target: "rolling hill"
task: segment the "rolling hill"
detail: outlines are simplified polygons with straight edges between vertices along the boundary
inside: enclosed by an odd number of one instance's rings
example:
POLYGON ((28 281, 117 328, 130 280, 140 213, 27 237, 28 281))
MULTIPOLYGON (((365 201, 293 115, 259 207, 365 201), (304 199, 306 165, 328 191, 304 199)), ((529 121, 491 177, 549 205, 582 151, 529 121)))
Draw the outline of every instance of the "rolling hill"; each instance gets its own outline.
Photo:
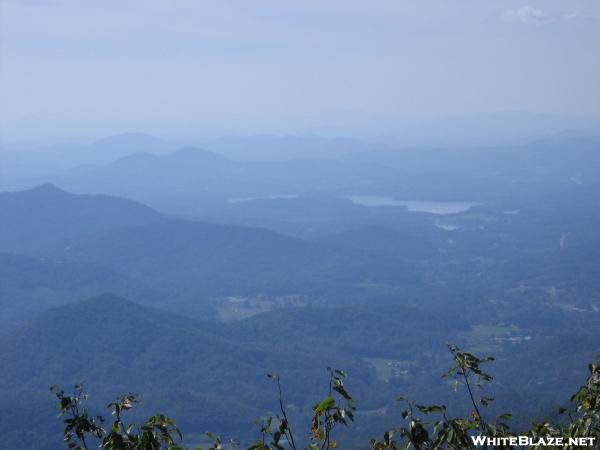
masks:
POLYGON ((278 295, 302 293, 324 295, 334 292, 350 292, 361 285, 376 283, 412 284, 418 281, 412 274, 410 266, 399 259, 375 257, 364 251, 305 241, 262 229, 184 221, 167 220, 156 223, 116 229, 93 234, 45 249, 41 254, 59 261, 82 261, 107 267, 129 276, 142 280, 159 289, 201 299, 205 295, 239 295, 263 293, 278 295))
POLYGON ((151 289, 144 283, 100 266, 81 262, 57 262, 45 259, 38 259, 27 255, 0 253, 0 320, 3 327, 15 326, 15 324, 35 317, 41 312, 53 307, 110 291, 126 297, 142 304, 168 307, 170 303, 177 303, 170 294, 151 289))
POLYGON ((137 392, 142 401, 132 419, 160 411, 177 418, 184 432, 201 434, 208 430, 223 433, 236 433, 238 437, 246 437, 252 428, 253 420, 277 408, 276 386, 265 375, 275 370, 282 375, 287 391, 294 393, 287 397, 293 411, 306 411, 324 392, 326 377, 324 369, 328 364, 339 363, 356 374, 358 386, 382 387, 366 364, 355 358, 340 357, 333 360, 326 355, 315 354, 310 348, 296 345, 293 350, 285 351, 286 345, 273 345, 273 336, 259 344, 235 341, 207 329, 201 324, 187 318, 136 305, 119 297, 109 294, 52 309, 9 333, 0 332, 0 365, 3 369, 0 381, 0 394, 3 400, 0 410, 0 430, 3 436, 0 449, 20 448, 53 449, 60 443, 62 425, 52 408, 52 395, 47 391, 50 384, 57 383, 68 389, 72 384, 84 382, 92 394, 90 401, 95 412, 105 412, 105 405, 120 393, 137 392), (26 417, 35 417, 36 425, 25 433, 26 417))
POLYGON ((133 201, 104 195, 75 195, 62 190, 51 184, 44 184, 30 190, 15 192, 0 192, 0 251, 9 252, 27 252, 60 240, 71 239, 85 234, 122 226, 143 224, 159 220, 161 215, 148 207, 133 201))

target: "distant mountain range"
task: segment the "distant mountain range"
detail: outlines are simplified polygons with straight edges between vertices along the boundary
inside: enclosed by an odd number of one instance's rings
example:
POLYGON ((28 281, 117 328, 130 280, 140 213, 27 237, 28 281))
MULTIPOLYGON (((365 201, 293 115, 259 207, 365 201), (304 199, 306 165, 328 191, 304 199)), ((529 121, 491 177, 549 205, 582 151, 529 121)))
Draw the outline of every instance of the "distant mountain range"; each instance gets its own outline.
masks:
POLYGON ((293 159, 332 159, 350 153, 368 150, 381 145, 355 139, 341 138, 325 138, 313 135, 287 135, 283 136, 269 135, 251 135, 249 136, 228 136, 202 143, 204 147, 210 150, 224 155, 231 159, 248 161, 252 160, 269 161, 281 161, 293 159))
POLYGON ((397 120, 393 123, 383 123, 380 128, 385 136, 381 141, 392 147, 420 147, 477 148, 493 146, 518 146, 537 139, 553 138, 559 135, 600 140, 600 116, 579 116, 509 110, 507 111, 484 112, 448 117, 397 120), (393 132, 384 132, 386 128, 394 130, 393 132))
POLYGON ((200 213, 215 206, 220 208, 227 205, 228 201, 242 198, 332 192, 344 192, 352 186, 361 186, 367 189, 398 184, 398 170, 367 164, 350 164, 334 160, 293 160, 277 162, 234 161, 212 152, 194 148, 184 148, 170 154, 159 156, 146 153, 137 153, 103 166, 82 167, 49 178, 56 184, 70 191, 82 193, 107 193, 134 199, 171 213, 182 214, 186 212, 200 213))
POLYGON ((288 200, 290 206, 294 197, 334 197, 354 195, 387 196, 403 200, 444 200, 485 202, 506 196, 537 195, 600 182, 600 141, 569 138, 555 138, 512 147, 467 149, 424 148, 375 150, 347 154, 336 159, 279 161, 275 162, 235 161, 207 150, 186 148, 164 155, 136 153, 105 165, 81 167, 49 178, 57 185, 73 192, 86 193, 106 193, 138 200, 166 213, 210 219, 229 216, 248 217, 248 206, 238 200, 254 201, 280 199, 282 205, 288 200))
POLYGON ((2 149, 4 163, 15 165, 37 167, 44 167, 47 171, 70 168, 78 165, 93 164, 105 164, 119 158, 138 152, 145 152, 155 154, 162 154, 171 152, 182 146, 180 143, 161 139, 144 133, 125 133, 110 136, 85 144, 59 143, 41 146, 28 149, 11 150, 10 147, 2 149))
POLYGON ((171 152, 181 147, 182 143, 167 141, 142 133, 125 133, 104 138, 88 144, 63 144, 59 143, 27 149, 14 150, 10 147, 0 148, 0 190, 12 190, 27 187, 47 181, 50 175, 70 170, 76 167, 100 164, 105 164, 137 152, 145 152, 153 154, 163 154, 171 152))
MULTIPOLYGON (((588 128, 593 129, 593 120, 585 127, 573 126, 571 131, 559 128, 557 118, 540 116, 539 139, 503 146, 492 140, 479 147, 456 147, 440 142, 439 147, 390 145, 390 140, 383 147, 351 139, 328 139, 311 136, 272 136, 264 135, 222 138, 205 143, 207 151, 137 133, 112 136, 91 144, 14 152, 3 150, 0 156, 0 183, 8 189, 27 188, 48 181, 71 192, 94 194, 110 194, 139 201, 165 213, 240 224, 268 225, 278 230, 290 229, 288 225, 280 226, 274 221, 293 222, 291 216, 300 214, 291 210, 302 205, 291 197, 334 197, 342 195, 386 195, 405 200, 451 200, 484 202, 502 197, 526 194, 535 195, 600 182, 600 140, 588 128), (280 198, 281 209, 291 212, 288 217, 273 217, 273 209, 264 217, 256 213, 257 201, 280 198), (248 199, 250 203, 230 203, 240 199, 248 199)), ((479 115, 474 121, 499 130, 507 124, 525 120, 521 113, 479 115)), ((349 209, 338 203, 335 210, 349 209)))

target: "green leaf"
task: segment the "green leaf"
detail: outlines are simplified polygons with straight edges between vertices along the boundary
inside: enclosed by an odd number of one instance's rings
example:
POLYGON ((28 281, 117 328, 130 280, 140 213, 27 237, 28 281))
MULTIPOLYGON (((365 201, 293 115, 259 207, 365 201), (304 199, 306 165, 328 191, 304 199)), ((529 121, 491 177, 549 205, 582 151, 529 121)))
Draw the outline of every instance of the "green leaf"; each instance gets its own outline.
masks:
POLYGON ((332 396, 328 396, 320 403, 314 407, 314 412, 318 414, 322 413, 328 409, 335 405, 335 400, 332 396))

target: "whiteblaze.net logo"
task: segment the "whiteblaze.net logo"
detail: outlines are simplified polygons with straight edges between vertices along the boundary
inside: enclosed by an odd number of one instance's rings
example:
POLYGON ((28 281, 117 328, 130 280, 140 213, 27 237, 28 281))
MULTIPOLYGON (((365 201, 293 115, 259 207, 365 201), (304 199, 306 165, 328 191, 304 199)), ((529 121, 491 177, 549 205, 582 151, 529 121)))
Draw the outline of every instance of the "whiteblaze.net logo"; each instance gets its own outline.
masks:
POLYGON ((595 445, 596 437, 578 437, 574 438, 552 437, 543 437, 535 438, 528 436, 495 437, 479 436, 471 436, 471 440, 476 447, 489 446, 512 446, 533 447, 537 446, 548 447, 574 446, 583 447, 592 447, 595 445))

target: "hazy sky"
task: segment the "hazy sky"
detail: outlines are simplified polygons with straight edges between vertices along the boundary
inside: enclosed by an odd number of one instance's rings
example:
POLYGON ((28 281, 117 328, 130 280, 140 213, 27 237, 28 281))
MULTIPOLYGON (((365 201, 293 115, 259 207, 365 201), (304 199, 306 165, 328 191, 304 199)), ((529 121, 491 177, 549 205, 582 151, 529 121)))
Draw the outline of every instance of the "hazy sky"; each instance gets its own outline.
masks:
POLYGON ((458 115, 481 111, 518 110, 585 115, 600 115, 600 0, 539 1, 447 0, 434 1, 376 0, 212 0, 0 0, 0 81, 2 133, 5 137, 100 134, 135 130, 176 135, 261 132, 301 132, 331 129, 353 131, 381 130, 402 118, 458 115))

